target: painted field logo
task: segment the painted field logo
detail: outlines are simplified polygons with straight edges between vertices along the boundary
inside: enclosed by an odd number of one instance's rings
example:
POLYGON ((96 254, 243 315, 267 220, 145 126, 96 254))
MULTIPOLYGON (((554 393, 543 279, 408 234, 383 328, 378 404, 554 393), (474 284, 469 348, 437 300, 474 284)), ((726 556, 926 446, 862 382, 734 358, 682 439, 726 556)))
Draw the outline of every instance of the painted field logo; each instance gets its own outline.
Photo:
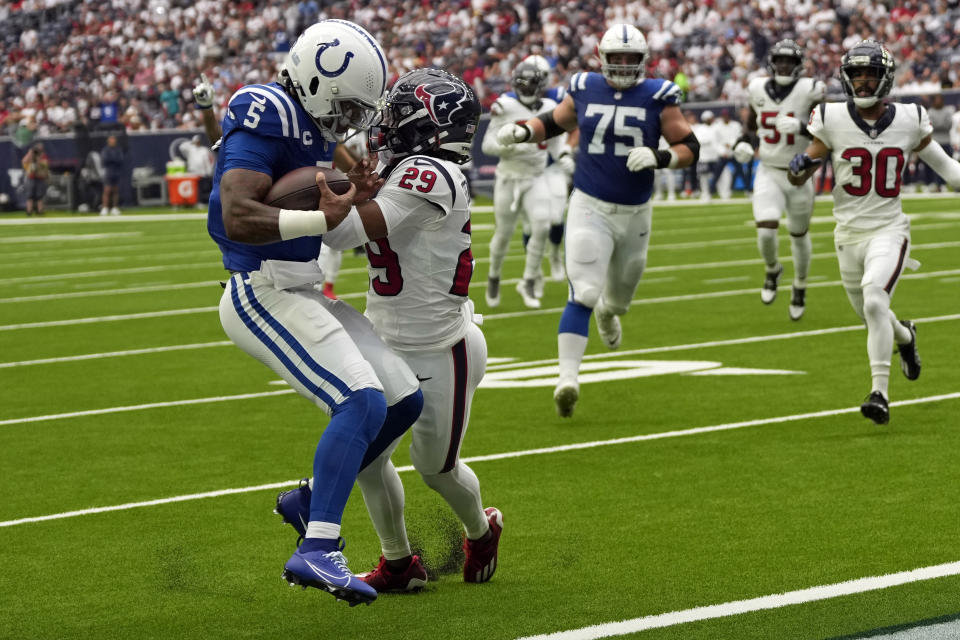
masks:
MULTIPOLYGON (((581 384, 673 374, 701 375, 791 375, 806 373, 801 371, 728 367, 724 367, 722 362, 708 361, 674 361, 609 359, 607 360, 589 360, 582 363, 578 380, 581 384)), ((479 388, 513 388, 552 387, 557 384, 558 372, 558 365, 554 364, 547 365, 525 366, 526 363, 492 364, 488 369, 479 388)))

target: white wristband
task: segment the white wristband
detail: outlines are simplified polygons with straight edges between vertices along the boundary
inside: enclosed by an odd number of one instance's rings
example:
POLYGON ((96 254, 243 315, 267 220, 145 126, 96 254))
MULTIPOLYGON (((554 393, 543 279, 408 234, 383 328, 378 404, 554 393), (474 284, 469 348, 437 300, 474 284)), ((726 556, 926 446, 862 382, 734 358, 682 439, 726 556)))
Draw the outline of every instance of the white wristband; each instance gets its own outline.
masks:
POLYGON ((309 211, 280 209, 278 220, 279 233, 283 241, 299 237, 323 235, 328 229, 324 211, 309 211))
POLYGON ((675 169, 679 161, 679 157, 677 153, 671 148, 667 149, 671 157, 671 158, 667 166, 667 168, 671 169, 675 169))

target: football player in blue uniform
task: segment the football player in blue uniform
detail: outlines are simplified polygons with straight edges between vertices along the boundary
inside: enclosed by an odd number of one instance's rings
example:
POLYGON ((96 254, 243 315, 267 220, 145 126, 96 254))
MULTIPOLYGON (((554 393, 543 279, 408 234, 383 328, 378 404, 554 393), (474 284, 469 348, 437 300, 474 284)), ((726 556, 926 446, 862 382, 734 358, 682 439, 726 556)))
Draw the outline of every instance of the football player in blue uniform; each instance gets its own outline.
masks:
MULTIPOLYGON (((324 297, 320 289, 324 277, 317 263, 322 233, 337 226, 345 216, 343 204, 367 199, 379 184, 367 171, 354 172, 351 189, 340 197, 322 188, 318 211, 281 210, 264 202, 275 180, 299 167, 330 166, 336 143, 344 140, 351 128, 366 131, 381 107, 386 87, 387 67, 382 49, 366 30, 346 20, 326 20, 309 27, 291 48, 275 83, 244 86, 231 97, 222 125, 222 138, 208 214, 208 231, 223 252, 223 265, 232 273, 220 303, 220 319, 225 332, 236 345, 272 369, 293 388, 331 415, 312 460, 314 483, 304 541, 286 564, 283 575, 290 583, 319 588, 353 604, 375 600, 377 592, 351 573, 341 552, 340 525, 343 511, 358 473, 412 424, 420 412, 422 398, 415 375, 375 334, 369 322, 347 304, 324 297)), ((318 171, 318 187, 325 180, 318 171)))
POLYGON ((605 32, 598 46, 602 73, 582 72, 571 77, 564 100, 553 111, 531 119, 523 124, 506 124, 498 130, 498 141, 504 145, 541 141, 579 127, 578 153, 567 217, 565 266, 571 290, 561 319, 558 338, 559 380, 553 396, 559 416, 570 417, 579 397, 578 373, 587 342, 590 315, 595 311, 600 338, 609 349, 616 349, 622 340, 619 317, 627 311, 645 267, 651 224, 651 197, 655 169, 679 169, 696 162, 700 145, 679 108, 682 90, 674 83, 661 79, 644 79, 644 66, 649 49, 641 32, 629 24, 616 24, 605 32), (657 149, 662 134, 670 148, 657 149))

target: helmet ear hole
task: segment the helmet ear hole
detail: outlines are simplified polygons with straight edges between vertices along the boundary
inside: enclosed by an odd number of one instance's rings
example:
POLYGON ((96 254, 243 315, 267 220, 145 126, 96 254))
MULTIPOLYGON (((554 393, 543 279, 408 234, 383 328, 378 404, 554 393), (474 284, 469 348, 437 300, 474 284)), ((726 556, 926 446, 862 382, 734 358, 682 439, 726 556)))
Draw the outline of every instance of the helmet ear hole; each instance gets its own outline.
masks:
POLYGON ((308 87, 309 94, 312 96, 316 94, 319 87, 319 78, 315 75, 311 80, 308 87))

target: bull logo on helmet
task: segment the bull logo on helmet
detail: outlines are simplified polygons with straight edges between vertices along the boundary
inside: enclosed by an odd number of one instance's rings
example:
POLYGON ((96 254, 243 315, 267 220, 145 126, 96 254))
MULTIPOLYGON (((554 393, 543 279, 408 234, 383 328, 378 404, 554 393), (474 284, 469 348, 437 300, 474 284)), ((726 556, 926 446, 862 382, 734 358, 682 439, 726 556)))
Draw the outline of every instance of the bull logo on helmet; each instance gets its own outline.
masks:
POLYGON ((453 83, 438 82, 429 84, 422 84, 416 87, 414 95, 424 106, 431 120, 441 128, 445 127, 451 124, 454 114, 460 109, 460 105, 467 99, 462 89, 453 83))

